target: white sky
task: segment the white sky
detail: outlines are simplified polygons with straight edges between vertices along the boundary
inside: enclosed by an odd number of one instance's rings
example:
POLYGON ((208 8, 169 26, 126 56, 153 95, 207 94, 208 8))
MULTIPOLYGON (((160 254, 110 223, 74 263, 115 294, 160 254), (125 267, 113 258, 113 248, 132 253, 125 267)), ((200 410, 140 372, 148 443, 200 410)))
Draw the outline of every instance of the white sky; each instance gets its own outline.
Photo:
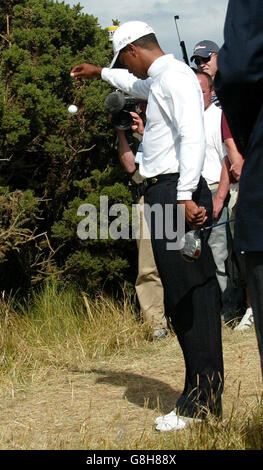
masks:
POLYGON ((223 42, 223 30, 228 0, 219 0, 215 1, 207 0, 64 0, 64 3, 72 5, 79 3, 84 7, 83 12, 95 16, 98 20, 101 27, 105 28, 112 25, 112 19, 118 19, 121 23, 132 20, 139 20, 144 21, 153 27, 160 44, 165 53, 173 53, 178 59, 182 59, 182 55, 174 19, 175 14, 180 16, 177 22, 180 38, 185 41, 186 46, 189 58, 191 57, 193 50, 195 44, 201 40, 208 39, 217 43, 220 48, 223 42))

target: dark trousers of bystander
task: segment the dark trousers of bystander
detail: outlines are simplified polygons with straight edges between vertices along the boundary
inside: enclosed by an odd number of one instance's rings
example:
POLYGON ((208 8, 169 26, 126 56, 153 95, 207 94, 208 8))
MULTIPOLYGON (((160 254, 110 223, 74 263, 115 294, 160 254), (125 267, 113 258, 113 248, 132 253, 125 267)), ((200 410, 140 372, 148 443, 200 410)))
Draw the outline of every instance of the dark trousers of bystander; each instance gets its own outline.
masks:
POLYGON ((263 376, 263 252, 247 252, 245 255, 246 268, 247 272, 247 281, 251 299, 254 321, 257 338, 258 345, 260 357, 262 374, 263 376))

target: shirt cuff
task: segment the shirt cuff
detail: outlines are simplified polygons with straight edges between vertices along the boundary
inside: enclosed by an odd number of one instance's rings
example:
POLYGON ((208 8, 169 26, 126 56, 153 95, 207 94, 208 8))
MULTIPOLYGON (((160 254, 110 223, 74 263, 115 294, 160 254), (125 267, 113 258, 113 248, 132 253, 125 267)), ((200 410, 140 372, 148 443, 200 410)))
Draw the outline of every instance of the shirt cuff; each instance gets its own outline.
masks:
POLYGON ((101 76, 102 80, 103 80, 107 81, 108 77, 107 79, 107 71, 110 69, 105 67, 103 69, 102 67, 101 76))
POLYGON ((177 199, 178 201, 181 200, 192 200, 192 192, 190 191, 178 191, 177 195, 177 199))

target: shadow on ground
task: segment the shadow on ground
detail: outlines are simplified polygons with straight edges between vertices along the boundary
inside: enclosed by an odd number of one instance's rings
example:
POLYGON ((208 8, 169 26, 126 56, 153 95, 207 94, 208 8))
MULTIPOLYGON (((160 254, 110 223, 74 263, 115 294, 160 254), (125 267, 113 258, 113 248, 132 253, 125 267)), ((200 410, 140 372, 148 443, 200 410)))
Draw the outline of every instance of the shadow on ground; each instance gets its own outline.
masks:
POLYGON ((174 407, 176 402, 180 395, 180 393, 175 390, 164 382, 148 377, 137 374, 119 371, 114 371, 98 369, 92 369, 91 372, 101 376, 96 379, 96 383, 103 384, 108 384, 122 387, 126 387, 123 398, 140 407, 146 407, 150 409, 158 409, 164 413, 171 411, 174 407))

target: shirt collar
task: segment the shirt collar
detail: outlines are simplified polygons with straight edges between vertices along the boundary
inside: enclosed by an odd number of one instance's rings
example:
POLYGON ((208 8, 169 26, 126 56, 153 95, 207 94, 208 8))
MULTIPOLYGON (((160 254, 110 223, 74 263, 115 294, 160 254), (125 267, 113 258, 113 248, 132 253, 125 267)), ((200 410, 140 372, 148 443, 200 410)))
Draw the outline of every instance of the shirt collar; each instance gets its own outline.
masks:
POLYGON ((147 73, 149 77, 154 78, 161 72, 166 65, 166 64, 170 63, 171 59, 175 59, 174 58, 173 54, 166 54, 159 57, 153 62, 149 68, 147 73))

